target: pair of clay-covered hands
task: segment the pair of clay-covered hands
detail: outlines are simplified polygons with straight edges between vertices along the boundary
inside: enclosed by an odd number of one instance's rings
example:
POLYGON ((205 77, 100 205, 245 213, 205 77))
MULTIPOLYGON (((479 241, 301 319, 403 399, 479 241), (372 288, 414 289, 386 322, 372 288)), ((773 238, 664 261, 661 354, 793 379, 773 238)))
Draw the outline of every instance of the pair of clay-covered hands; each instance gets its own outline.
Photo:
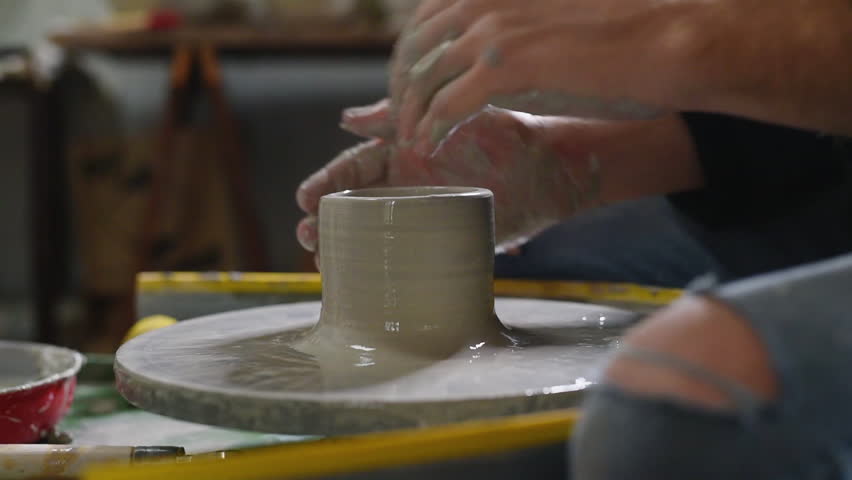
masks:
POLYGON ((308 216, 300 222, 297 231, 299 242, 311 252, 317 247, 317 216, 320 197, 341 190, 383 186, 474 186, 488 188, 495 193, 495 219, 498 250, 520 245, 529 237, 576 211, 597 201, 596 180, 599 166, 591 153, 582 172, 570 172, 561 157, 543 141, 544 120, 531 115, 489 107, 457 126, 433 151, 418 151, 416 146, 403 145, 395 140, 395 126, 391 123, 387 100, 374 105, 346 110, 343 115, 342 128, 369 139, 346 151, 304 181, 297 191, 297 201, 308 216))
POLYGON ((304 248, 315 252, 318 238, 316 217, 321 196, 342 190, 386 186, 470 186, 488 188, 494 193, 497 250, 506 250, 521 244, 534 235, 582 210, 603 204, 700 187, 702 176, 689 132, 679 115, 665 115, 652 120, 632 121, 589 120, 570 117, 547 117, 488 107, 459 124, 433 149, 425 149, 396 140, 396 127, 386 101, 370 106, 344 110, 342 124, 345 129, 367 138, 365 142, 345 151, 302 183, 296 195, 299 204, 308 216, 298 224, 297 235, 304 248))
POLYGON ((423 150, 396 140, 396 129, 386 100, 371 106, 348 109, 344 112, 342 124, 345 129, 367 138, 365 142, 345 151, 302 183, 297 192, 297 201, 307 215, 297 226, 297 238, 306 249, 316 251, 318 238, 316 217, 321 196, 341 190, 386 186, 473 186, 487 188, 494 192, 497 250, 506 250, 519 245, 542 230, 582 210, 602 204, 695 187, 700 184, 700 173, 688 131, 678 115, 667 115, 657 119, 641 121, 605 121, 560 117, 544 117, 491 107, 487 107, 455 127, 435 149, 423 150))

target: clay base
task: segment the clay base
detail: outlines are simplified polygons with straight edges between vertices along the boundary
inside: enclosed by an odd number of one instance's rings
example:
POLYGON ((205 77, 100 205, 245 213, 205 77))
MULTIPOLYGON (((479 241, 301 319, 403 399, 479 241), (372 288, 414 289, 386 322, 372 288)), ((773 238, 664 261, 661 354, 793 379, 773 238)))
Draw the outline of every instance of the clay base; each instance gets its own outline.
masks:
POLYGON ((419 355, 374 345, 356 338, 342 338, 310 331, 319 316, 320 304, 315 302, 285 305, 218 314, 186 322, 141 336, 122 347, 116 356, 116 374, 119 390, 130 402, 146 410, 199 423, 274 433, 337 435, 429 425, 576 406, 583 390, 593 379, 594 367, 636 314, 607 307, 544 300, 497 299, 496 311, 505 326, 449 355, 419 355))

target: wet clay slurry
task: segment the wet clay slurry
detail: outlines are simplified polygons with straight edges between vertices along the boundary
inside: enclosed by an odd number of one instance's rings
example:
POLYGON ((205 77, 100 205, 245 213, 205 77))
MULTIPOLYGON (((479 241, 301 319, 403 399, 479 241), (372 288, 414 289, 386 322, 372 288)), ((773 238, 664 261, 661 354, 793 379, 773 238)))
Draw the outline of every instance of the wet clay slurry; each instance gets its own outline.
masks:
POLYGON ((119 390, 133 403, 155 412, 203 423, 280 433, 342 434, 443 423, 572 406, 579 400, 578 393, 593 380, 594 366, 635 316, 630 312, 599 306, 529 299, 496 299, 496 315, 492 283, 494 249, 492 198, 487 189, 430 188, 350 191, 324 197, 320 209, 320 248, 323 283, 323 301, 231 312, 182 323, 134 339, 118 351, 116 369, 119 390))

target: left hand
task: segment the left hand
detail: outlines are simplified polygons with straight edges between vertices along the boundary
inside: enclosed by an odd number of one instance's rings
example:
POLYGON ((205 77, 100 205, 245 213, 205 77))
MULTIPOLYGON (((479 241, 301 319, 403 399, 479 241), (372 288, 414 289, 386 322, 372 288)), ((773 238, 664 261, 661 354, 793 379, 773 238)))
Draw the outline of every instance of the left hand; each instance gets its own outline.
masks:
POLYGON ((541 115, 566 115, 616 120, 650 118, 677 106, 672 102, 684 88, 680 69, 685 46, 691 40, 689 24, 692 13, 705 2, 659 2, 646 0, 425 0, 398 41, 391 67, 391 100, 396 109, 400 139, 404 142, 416 140, 424 146, 434 146, 455 126, 487 105, 541 115))

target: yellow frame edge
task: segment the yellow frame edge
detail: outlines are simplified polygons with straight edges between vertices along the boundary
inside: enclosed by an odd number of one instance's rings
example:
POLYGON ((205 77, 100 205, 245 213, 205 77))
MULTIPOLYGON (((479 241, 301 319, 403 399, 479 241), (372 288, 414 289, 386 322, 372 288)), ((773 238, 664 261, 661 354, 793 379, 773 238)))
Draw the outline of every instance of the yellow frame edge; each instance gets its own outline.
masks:
MULTIPOLYGON (((321 295, 321 279, 319 274, 309 273, 195 272, 144 272, 137 275, 137 293, 162 293, 169 292, 188 293, 269 294, 292 294, 321 295)), ((651 306, 667 305, 681 296, 683 291, 676 289, 660 288, 624 283, 554 281, 544 280, 496 279, 495 284, 495 295, 552 299, 568 299, 591 302, 611 302, 636 303, 651 306)))
POLYGON ((131 467, 106 465, 92 468, 84 474, 83 480, 143 480, 171 478, 215 480, 236 479, 247 480, 304 478, 399 467, 487 455, 563 442, 567 440, 579 416, 577 409, 571 409, 428 428, 420 430, 408 430, 329 439, 299 444, 288 444, 248 451, 223 460, 205 460, 186 463, 136 465, 131 467))

